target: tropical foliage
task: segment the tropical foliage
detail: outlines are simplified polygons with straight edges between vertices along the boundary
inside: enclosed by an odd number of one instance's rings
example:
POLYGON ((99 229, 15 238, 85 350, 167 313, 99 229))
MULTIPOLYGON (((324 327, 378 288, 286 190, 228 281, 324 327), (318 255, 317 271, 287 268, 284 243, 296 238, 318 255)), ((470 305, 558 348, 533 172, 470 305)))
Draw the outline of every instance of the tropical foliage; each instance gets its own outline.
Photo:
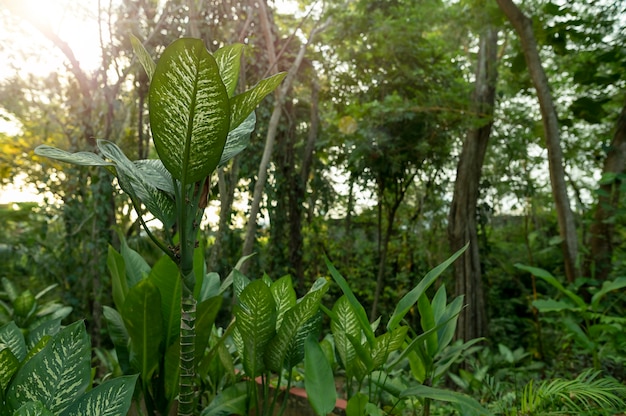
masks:
POLYGON ((624 184, 626 130, 624 28, 626 10, 621 2, 514 0, 444 2, 437 0, 292 2, 293 9, 271 2, 153 0, 80 3, 57 0, 64 17, 40 19, 27 1, 8 0, 0 12, 3 67, 0 76, 0 206, 0 300, 1 414, 98 414, 82 406, 105 397, 132 414, 271 414, 286 411, 288 390, 304 388, 314 414, 328 414, 339 403, 351 415, 410 414, 609 414, 625 410, 624 184), (58 375, 35 388, 26 373, 38 376, 62 349, 67 361, 57 359, 58 375), (100 62, 90 65, 75 41, 95 32, 91 47, 100 62), (38 195, 38 202, 12 202, 8 191, 18 186, 38 195), (89 23, 81 35, 67 32, 76 18, 89 23), (46 59, 57 54, 64 63, 46 72, 46 59))

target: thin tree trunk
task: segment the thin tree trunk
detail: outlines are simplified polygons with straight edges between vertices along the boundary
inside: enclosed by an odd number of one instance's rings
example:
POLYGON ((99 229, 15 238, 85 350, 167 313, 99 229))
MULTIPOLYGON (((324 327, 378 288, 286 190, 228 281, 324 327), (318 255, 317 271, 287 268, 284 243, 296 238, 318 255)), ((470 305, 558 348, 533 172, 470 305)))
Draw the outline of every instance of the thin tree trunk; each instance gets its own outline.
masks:
POLYGON ((476 218, 476 211, 482 167, 493 122, 493 111, 495 104, 495 89, 497 74, 497 30, 488 26, 481 35, 476 74, 476 81, 473 102, 475 112, 487 120, 483 126, 471 129, 468 133, 464 143, 458 164, 453 199, 450 211, 448 233, 451 251, 455 252, 461 248, 469 241, 470 245, 468 250, 454 263, 455 289, 457 296, 465 295, 465 302, 468 306, 459 317, 456 335, 458 339, 468 340, 486 335, 487 330, 485 306, 480 263, 476 218))
POLYGON ((600 186, 599 195, 593 222, 590 228, 590 254, 585 263, 585 276, 603 280, 607 279, 612 267, 614 223, 609 219, 616 213, 620 198, 621 179, 617 176, 625 171, 626 163, 626 103, 618 118, 613 138, 604 163, 603 176, 610 175, 615 175, 614 179, 608 180, 600 186))
POLYGON ((394 200, 388 211, 385 225, 384 236, 381 236, 382 230, 381 221, 382 217, 384 193, 384 186, 379 191, 379 260, 376 284, 372 306, 370 313, 370 319, 372 322, 377 318, 378 306, 384 285, 385 281, 385 273, 389 243, 393 232, 393 226, 397 212, 404 199, 409 188, 412 184, 416 174, 412 173, 408 178, 403 178, 394 184, 394 200))
MULTIPOLYGON (((322 28, 319 27, 312 30, 306 43, 302 44, 298 53, 282 85, 276 92, 274 107, 268 126, 265 146, 258 172, 249 213, 244 243, 242 251, 242 256, 246 256, 252 253, 256 235, 256 222, 259 211, 264 188, 267 178, 267 171, 277 135, 278 123, 282 114, 283 105, 289 91, 304 57, 308 45, 312 42, 313 38, 322 28)), ((267 28, 269 30, 264 30, 264 35, 268 43, 273 42, 268 23, 267 28)), ((262 14, 267 8, 262 7, 261 21, 269 22, 269 18, 266 13, 262 14)), ((270 62, 273 62, 271 58, 276 59, 274 48, 272 43, 270 55, 270 62), (274 50, 274 55, 271 54, 274 50)), ((249 263, 244 263, 241 270, 245 275, 249 263)), ((263 28, 267 26, 262 23, 263 28)))
POLYGON ((525 58, 533 84, 536 89, 541 112, 548 155, 549 169, 553 195, 555 202, 562 246, 566 277, 568 281, 573 282, 579 274, 577 263, 578 249, 578 242, 573 212, 572 212, 566 186, 562 152, 560 144, 560 135, 556 109, 554 105, 547 78, 542 65, 533 31, 532 22, 511 0, 496 0, 500 8, 514 27, 520 38, 525 58))

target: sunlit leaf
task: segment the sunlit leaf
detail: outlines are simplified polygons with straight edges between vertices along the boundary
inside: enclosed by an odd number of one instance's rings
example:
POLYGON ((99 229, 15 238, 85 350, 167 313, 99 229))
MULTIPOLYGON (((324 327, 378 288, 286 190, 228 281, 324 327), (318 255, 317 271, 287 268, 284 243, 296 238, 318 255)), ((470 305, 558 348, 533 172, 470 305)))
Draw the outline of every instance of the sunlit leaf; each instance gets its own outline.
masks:
POLYGON ((273 92, 286 76, 286 73, 280 73, 271 77, 261 80, 257 85, 241 94, 234 96, 230 101, 230 112, 231 116, 230 121, 230 128, 233 129, 241 124, 264 98, 270 93, 273 92))
POLYGON ((139 61, 148 75, 148 79, 152 79, 156 66, 156 64, 148 52, 145 48, 140 40, 131 33, 130 38, 132 47, 139 61))
POLYGON ((255 128, 256 118, 254 110, 241 124, 231 131, 229 132, 219 164, 219 166, 223 166, 234 157, 242 151, 249 145, 250 135, 255 128))
POLYGON ((239 75, 241 64, 241 57, 243 52, 244 46, 243 44, 233 44, 222 47, 213 54, 220 72, 220 75, 225 85, 229 97, 232 97, 235 91, 239 75))
POLYGON ((53 147, 46 145, 41 145, 34 149, 35 154, 57 160, 82 166, 115 166, 114 163, 105 161, 101 156, 91 152, 80 152, 72 153, 53 147))
POLYGON ((220 76, 218 67, 213 57, 206 49, 202 41, 198 39, 183 38, 174 42, 166 48, 159 60, 150 86, 149 99, 150 123, 156 150, 168 171, 177 179, 188 184, 196 182, 208 176, 218 165, 229 130, 230 110, 226 88, 220 76))

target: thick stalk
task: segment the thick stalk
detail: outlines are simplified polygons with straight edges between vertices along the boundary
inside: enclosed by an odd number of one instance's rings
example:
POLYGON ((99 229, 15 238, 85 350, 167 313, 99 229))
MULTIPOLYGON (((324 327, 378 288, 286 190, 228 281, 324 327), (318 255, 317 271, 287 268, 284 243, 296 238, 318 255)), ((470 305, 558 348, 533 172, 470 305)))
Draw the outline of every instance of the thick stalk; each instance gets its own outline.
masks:
POLYGON ((194 414, 195 374, 195 335, 196 301, 194 297, 195 276, 193 266, 193 255, 196 243, 197 228, 204 209, 198 207, 202 197, 205 181, 201 181, 196 188, 196 184, 188 185, 183 181, 176 199, 178 212, 180 236, 180 260, 179 267, 182 280, 181 304, 180 339, 180 354, 179 399, 178 416, 190 416, 194 414))
MULTIPOLYGON (((196 307, 196 301, 193 295, 193 290, 183 284, 182 289, 180 332, 180 370, 179 387, 180 385, 178 416, 190 416, 194 414, 194 396, 195 362, 195 329, 196 307)), ((194 278, 192 269, 191 278, 194 278)))

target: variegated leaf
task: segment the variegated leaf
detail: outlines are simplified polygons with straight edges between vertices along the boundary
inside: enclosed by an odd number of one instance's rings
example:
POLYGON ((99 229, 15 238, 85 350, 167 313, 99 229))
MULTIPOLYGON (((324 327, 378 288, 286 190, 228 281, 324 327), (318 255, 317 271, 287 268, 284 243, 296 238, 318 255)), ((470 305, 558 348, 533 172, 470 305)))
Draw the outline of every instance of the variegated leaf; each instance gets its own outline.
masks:
POLYGON ((12 321, 0 328, 0 349, 3 344, 8 348, 20 362, 25 358, 27 351, 26 343, 22 333, 15 323, 12 321))
POLYGON ((91 152, 80 152, 72 153, 46 145, 41 145, 34 149, 35 154, 57 160, 83 166, 114 166, 114 163, 108 162, 98 155, 91 152))
POLYGON ((241 64, 241 58, 244 46, 243 44, 233 44, 222 47, 213 54, 219 69, 221 77, 225 85, 229 97, 232 97, 235 91, 239 75, 241 64))
POLYGON ((309 336, 313 336, 313 338, 317 339, 321 330, 323 315, 318 311, 312 318, 302 324, 298 329, 294 337, 290 341, 283 362, 283 367, 287 369, 291 369, 303 361, 305 353, 305 348, 304 348, 306 340, 309 336))
POLYGON ((153 186, 165 192, 170 195, 174 195, 175 191, 174 190, 172 177, 168 170, 167 170, 160 159, 145 159, 143 160, 137 160, 133 162, 142 174, 145 179, 153 186))
POLYGON ((23 362, 26 362, 46 347, 49 342, 53 339, 53 335, 47 335, 47 334, 42 336, 39 340, 33 347, 29 349, 27 354, 23 362))
POLYGON ((256 107, 269 93, 273 92, 282 81, 286 75, 286 73, 280 73, 271 77, 261 80, 257 85, 241 94, 234 96, 230 101, 230 129, 233 129, 240 125, 256 107))
POLYGON ((347 297, 344 295, 335 302, 332 310, 338 318, 331 321, 331 331, 333 335, 337 351, 349 378, 354 375, 354 365, 356 357, 356 350, 350 341, 349 336, 356 338, 361 336, 359 321, 347 297))
POLYGON ((277 310, 276 329, 280 328, 284 314, 296 304, 296 294, 292 282, 291 277, 287 275, 272 283, 270 287, 271 292, 277 305, 277 310))
POLYGON ((243 356, 243 364, 247 376, 255 377, 264 370, 263 354, 269 341, 275 336, 276 306, 270 290, 262 280, 255 280, 248 284, 242 292, 239 298, 239 302, 235 307, 236 325, 242 337, 244 347, 243 356))
POLYGON ((202 41, 198 39, 183 38, 174 42, 166 48, 158 62, 150 87, 149 96, 150 123, 156 150, 164 164, 173 177, 187 184, 196 182, 210 175, 219 163, 229 130, 230 110, 227 91, 220 76, 218 67, 212 55, 208 53, 202 41))
POLYGON ((391 331, 387 332, 377 338, 371 353, 372 357, 372 368, 369 370, 374 370, 380 368, 387 360, 389 354, 399 349, 403 344, 407 333, 408 327, 404 326, 400 326, 391 331))
POLYGON ((0 344, 0 388, 3 392, 5 390, 10 380, 13 375, 17 370, 19 368, 20 362, 12 352, 9 348, 3 348, 0 344))
POLYGON ((29 402, 23 405, 13 413, 13 416, 54 416, 54 414, 44 406, 41 402, 37 401, 29 402))
POLYGON ((155 70, 156 64, 148 52, 145 48, 142 43, 138 38, 131 34, 130 36, 132 48, 136 55, 139 61, 148 75, 148 79, 152 79, 155 70))
POLYGON ((60 414, 60 416, 123 416, 127 415, 131 402, 137 378, 137 375, 119 377, 106 382, 96 387, 92 390, 82 396, 60 414))
MULTIPOLYGON (((286 362, 286 358, 292 342, 296 337, 300 328, 313 318, 318 311, 321 299, 328 289, 328 282, 323 279, 318 279, 318 282, 323 282, 323 286, 313 285, 318 287, 317 289, 309 292, 292 308, 285 313, 283 319, 281 326, 274 337, 269 344, 265 356, 265 361, 268 368, 277 372, 281 371, 284 365, 291 364, 286 362)), ((304 341, 306 335, 302 341, 302 349, 304 341)))
POLYGON ((98 140, 98 146, 103 155, 115 162, 120 187, 134 199, 144 204, 148 210, 168 228, 172 226, 175 220, 175 207, 173 196, 153 185, 151 180, 147 179, 137 165, 130 161, 116 144, 105 140, 98 140))
POLYGON ((255 112, 253 111, 242 123, 233 130, 229 132, 219 164, 220 167, 225 165, 229 161, 245 149, 249 145, 250 139, 250 135, 255 128, 256 120, 255 112))
POLYGON ((16 409, 25 403, 32 401, 40 401, 47 409, 56 414, 62 412, 67 406, 87 389, 91 378, 90 365, 91 348, 88 336, 83 322, 79 321, 61 330, 43 349, 24 364, 18 371, 7 390, 6 401, 12 409, 16 409))
MULTIPOLYGON (((55 336, 60 331, 62 318, 58 316, 57 318, 47 319, 41 322, 35 327, 29 331, 27 338, 27 348, 30 350, 34 348, 40 341, 45 335, 51 336, 55 336)), ((70 313, 73 308, 69 308, 70 313)))

